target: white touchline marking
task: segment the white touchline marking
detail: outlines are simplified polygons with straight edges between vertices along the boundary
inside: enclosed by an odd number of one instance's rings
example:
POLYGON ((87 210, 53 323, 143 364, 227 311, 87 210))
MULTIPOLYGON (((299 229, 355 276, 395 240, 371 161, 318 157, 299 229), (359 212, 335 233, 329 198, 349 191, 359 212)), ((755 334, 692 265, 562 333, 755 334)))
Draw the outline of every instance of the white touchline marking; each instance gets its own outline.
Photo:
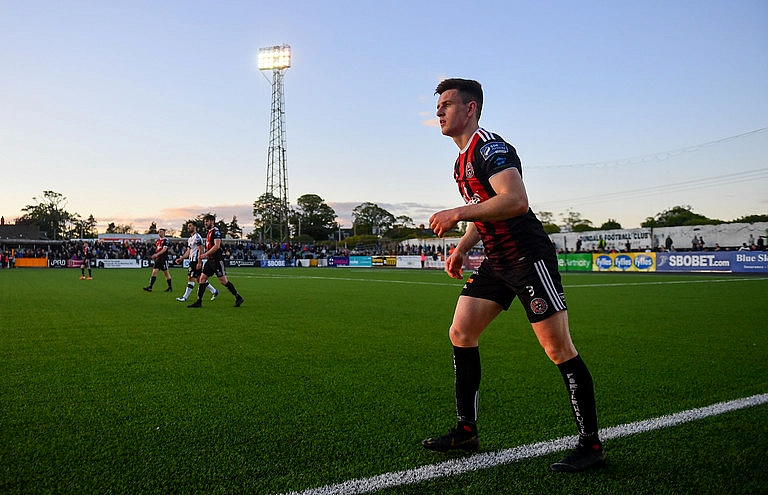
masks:
MULTIPOLYGON (((512 463, 525 459, 547 455, 572 448, 577 440, 575 435, 499 451, 482 453, 407 470, 383 474, 371 477, 351 480, 338 484, 287 493, 286 495, 335 495, 362 494, 409 484, 415 484, 432 479, 446 477, 512 463)), ((602 440, 608 440, 673 426, 741 409, 768 403, 768 394, 760 394, 749 397, 721 403, 642 421, 601 429, 600 434, 602 440)))

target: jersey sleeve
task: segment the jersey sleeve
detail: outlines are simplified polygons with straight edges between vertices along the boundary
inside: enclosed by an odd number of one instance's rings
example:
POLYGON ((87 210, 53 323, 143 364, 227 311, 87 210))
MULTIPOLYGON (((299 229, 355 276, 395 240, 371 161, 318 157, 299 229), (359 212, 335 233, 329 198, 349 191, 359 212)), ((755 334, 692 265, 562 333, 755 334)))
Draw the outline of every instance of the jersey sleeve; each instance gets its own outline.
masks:
POLYGON ((504 170, 511 168, 516 168, 522 176, 521 162, 514 147, 494 135, 495 139, 485 142, 478 146, 475 158, 475 163, 480 165, 484 176, 489 179, 496 174, 504 170))

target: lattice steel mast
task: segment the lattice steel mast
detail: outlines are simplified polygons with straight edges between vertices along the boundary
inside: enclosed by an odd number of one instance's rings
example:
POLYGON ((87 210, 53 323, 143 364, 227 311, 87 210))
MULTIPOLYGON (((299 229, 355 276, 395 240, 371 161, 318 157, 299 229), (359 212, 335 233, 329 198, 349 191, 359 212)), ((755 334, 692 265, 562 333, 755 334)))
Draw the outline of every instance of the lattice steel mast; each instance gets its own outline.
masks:
POLYGON ((274 204, 274 222, 268 222, 264 229, 265 239, 283 241, 288 239, 288 199, 286 145, 284 117, 285 113, 284 104, 283 79, 285 69, 289 68, 291 55, 290 46, 285 44, 260 49, 258 55, 258 65, 260 70, 270 70, 272 74, 272 94, 270 132, 266 176, 266 192, 278 204, 274 204))

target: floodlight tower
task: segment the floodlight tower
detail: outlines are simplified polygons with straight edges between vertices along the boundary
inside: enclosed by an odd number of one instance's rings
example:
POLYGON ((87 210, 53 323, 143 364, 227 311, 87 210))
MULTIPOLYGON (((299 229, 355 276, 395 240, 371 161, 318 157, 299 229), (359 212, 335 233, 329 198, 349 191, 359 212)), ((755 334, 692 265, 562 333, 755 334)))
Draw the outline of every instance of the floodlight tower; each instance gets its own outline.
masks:
MULTIPOLYGON (((272 93, 270 133, 266 177, 266 193, 270 194, 278 203, 279 215, 279 232, 277 232, 276 240, 286 240, 288 236, 288 201, 285 134, 284 125, 284 109, 283 74, 285 70, 290 67, 291 57, 291 50, 288 44, 258 49, 258 69, 265 71, 272 71, 272 93)), ((272 228, 272 221, 265 228, 265 238, 274 239, 272 228)))

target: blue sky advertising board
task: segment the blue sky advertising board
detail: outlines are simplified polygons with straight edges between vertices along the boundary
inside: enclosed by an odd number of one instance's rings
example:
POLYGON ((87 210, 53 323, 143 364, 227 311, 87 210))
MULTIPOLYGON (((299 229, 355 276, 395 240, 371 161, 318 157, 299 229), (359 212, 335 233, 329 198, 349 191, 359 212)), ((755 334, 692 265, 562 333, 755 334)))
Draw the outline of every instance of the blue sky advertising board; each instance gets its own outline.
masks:
POLYGON ((768 252, 756 251, 745 251, 732 253, 734 260, 732 268, 732 272, 748 273, 752 272, 757 273, 768 273, 768 252))

